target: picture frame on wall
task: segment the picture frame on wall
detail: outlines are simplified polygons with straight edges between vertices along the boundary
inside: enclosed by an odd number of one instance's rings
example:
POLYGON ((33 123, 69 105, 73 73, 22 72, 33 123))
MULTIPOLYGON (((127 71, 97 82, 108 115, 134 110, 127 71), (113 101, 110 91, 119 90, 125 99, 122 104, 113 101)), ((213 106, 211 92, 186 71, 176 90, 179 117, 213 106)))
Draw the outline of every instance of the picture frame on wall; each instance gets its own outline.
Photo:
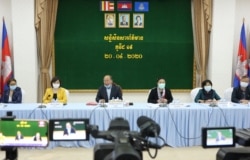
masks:
POLYGON ((144 14, 140 13, 142 14, 138 14, 134 13, 133 16, 133 28, 144 28, 144 14))
POLYGON ((104 27, 107 28, 116 28, 116 14, 114 13, 105 13, 104 16, 104 27))
POLYGON ((129 28, 130 26, 130 14, 124 13, 120 13, 119 16, 119 28, 129 28))

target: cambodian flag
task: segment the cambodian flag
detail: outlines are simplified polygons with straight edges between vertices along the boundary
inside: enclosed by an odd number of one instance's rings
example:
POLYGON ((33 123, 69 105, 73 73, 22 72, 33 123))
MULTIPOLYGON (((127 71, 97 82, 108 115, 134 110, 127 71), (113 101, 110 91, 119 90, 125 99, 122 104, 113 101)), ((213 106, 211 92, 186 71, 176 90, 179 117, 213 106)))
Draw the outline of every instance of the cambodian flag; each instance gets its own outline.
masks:
POLYGON ((120 11, 131 11, 132 9, 132 1, 118 1, 117 4, 117 10, 120 11))
POLYGON ((13 71, 12 70, 11 57, 9 45, 7 31, 5 24, 5 22, 3 18, 3 22, 2 37, 2 54, 1 71, 1 82, 0 80, 1 94, 2 94, 5 87, 10 77, 11 79, 13 71))
POLYGON ((238 87, 240 83, 240 78, 243 76, 247 76, 248 74, 248 69, 249 69, 247 61, 248 59, 248 57, 246 49, 246 37, 245 32, 244 21, 241 28, 241 32, 239 45, 237 59, 236 66, 236 70, 234 78, 233 87, 238 87))

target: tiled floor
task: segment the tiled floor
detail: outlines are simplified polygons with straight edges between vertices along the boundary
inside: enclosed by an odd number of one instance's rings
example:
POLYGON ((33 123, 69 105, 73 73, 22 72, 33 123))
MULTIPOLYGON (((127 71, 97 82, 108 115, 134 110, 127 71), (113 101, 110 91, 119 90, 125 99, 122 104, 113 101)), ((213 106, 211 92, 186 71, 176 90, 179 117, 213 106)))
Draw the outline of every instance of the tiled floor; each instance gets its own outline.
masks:
MULTIPOLYGON (((50 149, 18 149, 18 160, 93 160, 93 148, 87 149, 89 148, 66 148, 56 147, 58 148, 50 149)), ((159 150, 158 149, 158 154, 155 160, 215 160, 218 149, 204 149, 200 147, 175 148, 166 147, 159 150)), ((147 152, 143 152, 143 160, 151 160, 147 152)), ((0 152, 0 159, 2 160, 5 156, 5 152, 1 151, 0 152)), ((154 150, 151 150, 152 154, 154 154, 154 150)))

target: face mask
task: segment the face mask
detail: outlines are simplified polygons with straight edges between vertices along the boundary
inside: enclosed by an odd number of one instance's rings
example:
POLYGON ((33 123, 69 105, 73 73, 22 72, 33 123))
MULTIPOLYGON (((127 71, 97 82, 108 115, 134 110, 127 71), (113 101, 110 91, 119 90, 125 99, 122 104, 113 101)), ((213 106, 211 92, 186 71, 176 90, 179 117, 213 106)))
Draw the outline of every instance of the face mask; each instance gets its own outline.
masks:
POLYGON ((15 90, 17 86, 15 85, 11 85, 10 88, 10 90, 15 90))
POLYGON ((240 82, 240 86, 245 88, 246 87, 248 86, 248 83, 246 82, 240 82))
POLYGON ((53 88, 58 89, 60 85, 61 84, 55 83, 53 83, 53 88))
POLYGON ((163 89, 165 88, 165 83, 159 83, 158 86, 158 88, 163 89))
POLYGON ((212 86, 204 86, 204 88, 208 93, 212 88, 212 86))
POLYGON ((110 88, 111 87, 111 83, 110 85, 103 85, 107 88, 110 88))

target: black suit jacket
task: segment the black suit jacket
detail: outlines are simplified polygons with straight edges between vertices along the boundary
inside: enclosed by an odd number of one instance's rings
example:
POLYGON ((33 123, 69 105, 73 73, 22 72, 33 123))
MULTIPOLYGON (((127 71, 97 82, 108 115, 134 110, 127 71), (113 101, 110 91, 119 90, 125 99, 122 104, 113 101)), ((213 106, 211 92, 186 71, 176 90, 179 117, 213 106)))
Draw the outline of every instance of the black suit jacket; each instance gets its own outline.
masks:
POLYGON ((42 138, 41 137, 37 138, 36 135, 33 139, 33 141, 42 141, 42 138))
MULTIPOLYGON (((151 90, 149 94, 147 102, 148 100, 148 103, 157 103, 157 101, 159 98, 158 99, 157 87, 156 87, 152 89, 151 90)), ((167 103, 171 103, 173 100, 172 94, 170 90, 170 89, 165 88, 165 99, 169 100, 167 102, 167 103)))
MULTIPOLYGON (((232 102, 236 103, 240 103, 240 99, 241 101, 244 97, 243 92, 241 89, 241 87, 237 87, 235 88, 234 88, 232 93, 231 100, 232 102)), ((250 89, 249 85, 246 89, 245 93, 246 95, 245 94, 246 98, 244 99, 249 100, 250 100, 250 89)))
POLYGON ((113 84, 111 88, 110 99, 108 99, 108 97, 107 93, 106 88, 105 86, 101 86, 98 90, 96 98, 96 102, 99 102, 100 99, 105 99, 105 102, 107 102, 113 98, 116 99, 118 98, 122 100, 122 94, 121 87, 113 84))
POLYGON ((128 22, 120 22, 120 25, 128 25, 128 22))
POLYGON ((22 134, 19 138, 18 135, 16 135, 15 140, 19 140, 24 138, 23 137, 22 134))
POLYGON ((142 22, 137 22, 133 24, 136 26, 142 26, 142 22))
POLYGON ((5 89, 2 97, 2 102, 5 103, 22 103, 22 95, 21 88, 19 87, 15 87, 17 88, 13 91, 12 100, 11 102, 7 102, 9 101, 9 97, 10 89, 9 87, 5 89))
POLYGON ((64 132, 63 136, 64 135, 68 135, 72 133, 76 133, 74 128, 72 128, 70 129, 70 133, 68 133, 68 131, 65 127, 64 132))

